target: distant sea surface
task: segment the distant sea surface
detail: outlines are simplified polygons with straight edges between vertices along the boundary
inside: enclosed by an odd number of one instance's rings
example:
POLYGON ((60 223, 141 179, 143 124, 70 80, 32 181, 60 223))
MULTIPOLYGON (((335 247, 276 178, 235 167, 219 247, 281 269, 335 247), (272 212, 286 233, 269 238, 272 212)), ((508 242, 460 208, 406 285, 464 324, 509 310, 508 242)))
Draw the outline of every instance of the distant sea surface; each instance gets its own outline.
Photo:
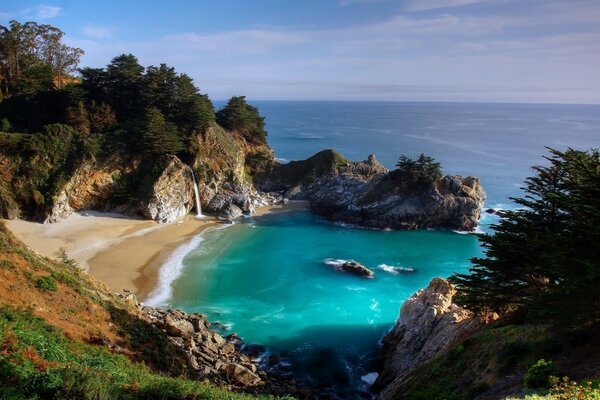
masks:
MULTIPOLYGON (((219 321, 228 333, 237 333, 249 343, 264 344, 269 351, 286 354, 294 362, 281 367, 298 377, 322 384, 336 384, 343 398, 359 397, 355 390, 365 389, 359 377, 371 369, 378 339, 397 319, 401 303, 436 276, 446 277, 454 272, 466 272, 471 257, 482 256, 482 251, 474 235, 433 231, 387 232, 346 228, 326 222, 305 211, 250 219, 196 238, 171 256, 164 271, 170 279, 161 290, 167 304, 193 312, 207 313, 211 321, 219 321), (369 280, 336 272, 322 262, 327 258, 356 260, 375 270, 376 278, 369 280), (412 273, 391 267, 412 268, 412 273)), ((441 161, 445 173, 479 176, 488 195, 487 207, 512 208, 509 196, 518 196, 524 178, 532 174, 531 165, 544 163, 545 146, 559 149, 600 147, 600 106, 429 103, 286 102, 252 102, 266 118, 270 144, 279 158, 287 160, 303 159, 325 148, 335 149, 351 160, 363 160, 373 152, 387 168, 392 168, 402 153, 414 158, 423 152, 441 161)), ((486 215, 481 222, 486 231, 496 217, 486 215)))

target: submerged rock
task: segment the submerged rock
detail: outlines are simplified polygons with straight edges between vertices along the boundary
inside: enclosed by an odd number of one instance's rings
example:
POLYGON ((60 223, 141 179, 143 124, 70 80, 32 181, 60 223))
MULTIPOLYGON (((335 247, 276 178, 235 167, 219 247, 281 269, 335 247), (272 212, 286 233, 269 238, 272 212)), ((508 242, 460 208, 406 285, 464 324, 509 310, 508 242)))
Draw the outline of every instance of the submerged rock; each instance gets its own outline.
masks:
POLYGON ((326 265, 333 267, 336 271, 349 273, 352 274, 368 278, 374 279, 375 273, 363 265, 353 260, 327 259, 323 261, 326 265))

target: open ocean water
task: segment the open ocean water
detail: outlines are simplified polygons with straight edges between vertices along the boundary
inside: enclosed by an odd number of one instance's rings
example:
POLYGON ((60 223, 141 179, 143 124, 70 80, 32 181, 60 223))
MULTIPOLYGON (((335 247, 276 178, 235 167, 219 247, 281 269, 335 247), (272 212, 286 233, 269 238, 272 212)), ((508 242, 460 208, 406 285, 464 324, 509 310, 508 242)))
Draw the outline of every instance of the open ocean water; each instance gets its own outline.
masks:
MULTIPOLYGON (((228 333, 237 333, 248 343, 263 344, 272 354, 283 354, 292 364, 281 364, 282 369, 317 384, 336 385, 340 397, 351 398, 359 396, 356 391, 364 387, 359 377, 372 369, 378 340, 397 320, 401 303, 436 276, 446 277, 455 272, 463 272, 469 267, 469 258, 482 255, 475 235, 435 231, 388 232, 346 228, 325 222, 307 212, 292 212, 250 219, 230 227, 205 234, 182 246, 170 259, 164 273, 168 278, 159 295, 163 303, 189 311, 206 313, 211 321, 219 321, 228 333), (377 271, 375 279, 370 280, 335 272, 322 262, 327 258, 354 259, 377 271), (389 266, 411 268, 413 272, 392 271, 389 266)), ((600 106, 515 104, 350 102, 252 102, 266 118, 270 144, 282 160, 303 159, 325 148, 335 149, 351 160, 364 160, 372 152, 390 169, 402 153, 415 158, 422 152, 441 161, 445 174, 478 175, 488 195, 486 207, 513 208, 509 196, 518 196, 524 178, 532 174, 530 165, 544 163, 545 146, 559 149, 600 147, 600 106)), ((495 217, 486 215, 480 224, 487 231, 495 217)))

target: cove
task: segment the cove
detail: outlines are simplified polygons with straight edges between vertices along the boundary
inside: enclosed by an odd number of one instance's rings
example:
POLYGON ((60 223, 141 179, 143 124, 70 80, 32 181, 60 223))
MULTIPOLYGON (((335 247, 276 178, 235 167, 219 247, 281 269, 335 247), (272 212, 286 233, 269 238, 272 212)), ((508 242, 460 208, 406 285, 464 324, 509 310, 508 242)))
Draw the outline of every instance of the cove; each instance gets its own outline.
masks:
POLYGON ((190 312, 202 312, 213 322, 218 321, 230 333, 237 333, 246 343, 261 344, 272 353, 283 354, 293 360, 289 372, 314 384, 329 386, 355 387, 361 376, 371 369, 378 341, 397 319, 402 302, 416 291, 426 286, 432 277, 446 277, 455 272, 465 271, 469 265, 469 258, 482 254, 475 235, 458 234, 450 231, 382 231, 348 228, 326 222, 304 210, 249 218, 230 227, 206 233, 198 246, 182 258, 182 272, 172 284, 172 293, 167 305, 190 312), (337 272, 322 262, 328 258, 355 259, 376 272, 374 280, 337 272), (413 268, 415 272, 399 272, 394 274, 379 268, 383 265, 413 268))

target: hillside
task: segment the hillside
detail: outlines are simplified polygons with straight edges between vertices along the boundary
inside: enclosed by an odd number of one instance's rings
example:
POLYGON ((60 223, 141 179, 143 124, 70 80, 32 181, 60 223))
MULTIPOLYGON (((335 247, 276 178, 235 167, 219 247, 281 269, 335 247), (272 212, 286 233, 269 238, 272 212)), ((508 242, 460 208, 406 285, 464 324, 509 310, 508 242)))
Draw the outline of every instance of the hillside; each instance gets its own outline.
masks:
POLYGON ((224 371, 220 378, 203 379, 191 368, 185 355, 166 331, 151 323, 132 300, 111 294, 102 285, 83 273, 64 254, 56 260, 44 258, 28 250, 0 224, 0 373, 0 398, 80 398, 111 399, 145 398, 154 399, 172 395, 202 399, 249 399, 254 397, 231 393, 231 389, 243 389, 244 385, 232 375, 224 371))

